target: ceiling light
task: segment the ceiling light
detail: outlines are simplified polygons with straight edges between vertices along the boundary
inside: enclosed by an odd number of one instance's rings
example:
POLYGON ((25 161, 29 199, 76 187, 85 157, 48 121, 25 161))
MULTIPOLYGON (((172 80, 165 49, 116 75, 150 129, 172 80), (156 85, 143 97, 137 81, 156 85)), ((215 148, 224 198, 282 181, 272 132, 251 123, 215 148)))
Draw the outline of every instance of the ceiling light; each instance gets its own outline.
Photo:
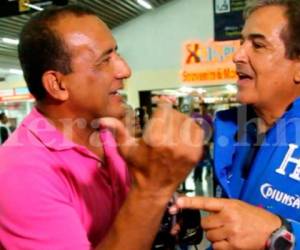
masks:
POLYGON ((19 69, 9 69, 9 73, 12 74, 23 75, 23 71, 19 69))
POLYGON ((189 93, 194 91, 194 88, 186 86, 181 86, 183 87, 180 87, 179 91, 185 93, 189 93))
POLYGON ((227 85, 225 86, 227 91, 231 93, 236 93, 237 91, 237 90, 236 86, 231 85, 227 85))
POLYGON ((32 9, 39 10, 37 11, 41 11, 45 8, 43 8, 39 6, 27 3, 24 3, 24 5, 32 9))
POLYGON ((201 88, 197 88, 196 91, 200 94, 206 93, 207 91, 205 89, 201 88))
POLYGON ((144 0, 137 0, 138 4, 139 4, 145 8, 148 9, 152 9, 152 8, 151 4, 147 2, 144 0))
POLYGON ((17 39, 8 38, 4 37, 3 39, 2 37, 2 42, 7 43, 7 44, 18 45, 19 44, 19 40, 17 39))

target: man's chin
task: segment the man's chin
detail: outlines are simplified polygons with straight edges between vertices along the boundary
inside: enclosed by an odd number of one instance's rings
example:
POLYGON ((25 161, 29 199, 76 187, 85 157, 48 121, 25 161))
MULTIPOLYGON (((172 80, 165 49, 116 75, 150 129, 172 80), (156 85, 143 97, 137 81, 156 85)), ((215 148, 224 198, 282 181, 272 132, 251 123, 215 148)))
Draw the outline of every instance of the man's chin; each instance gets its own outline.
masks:
POLYGON ((237 102, 244 105, 248 105, 253 103, 254 102, 250 100, 249 95, 248 97, 246 93, 246 96, 243 92, 243 94, 241 93, 237 93, 236 98, 237 102))
POLYGON ((112 111, 113 112, 108 112, 107 115, 107 117, 110 117, 118 119, 123 119, 125 116, 126 115, 125 108, 120 108, 120 109, 112 111))

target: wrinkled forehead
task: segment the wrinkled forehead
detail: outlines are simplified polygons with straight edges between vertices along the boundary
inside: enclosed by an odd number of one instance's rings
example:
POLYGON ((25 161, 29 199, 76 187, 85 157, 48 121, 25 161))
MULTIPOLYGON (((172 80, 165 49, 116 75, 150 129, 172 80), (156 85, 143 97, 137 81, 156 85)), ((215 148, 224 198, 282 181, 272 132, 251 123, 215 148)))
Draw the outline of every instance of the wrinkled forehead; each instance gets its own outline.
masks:
POLYGON ((272 35, 279 36, 282 32, 287 26, 288 22, 286 15, 286 8, 282 6, 276 5, 269 5, 271 6, 266 6, 258 8, 250 14, 246 20, 242 33, 244 37, 248 35, 253 33, 258 34, 262 34, 267 37, 272 35))

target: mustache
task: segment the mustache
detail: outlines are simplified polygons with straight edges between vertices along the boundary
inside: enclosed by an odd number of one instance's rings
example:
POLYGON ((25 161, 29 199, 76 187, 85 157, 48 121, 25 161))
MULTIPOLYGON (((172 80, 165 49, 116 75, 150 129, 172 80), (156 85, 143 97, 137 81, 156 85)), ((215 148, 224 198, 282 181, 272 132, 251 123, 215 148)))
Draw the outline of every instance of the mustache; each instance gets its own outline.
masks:
POLYGON ((247 66, 241 63, 236 63, 236 71, 237 73, 241 73, 245 75, 253 76, 253 71, 248 67, 250 66, 247 66))

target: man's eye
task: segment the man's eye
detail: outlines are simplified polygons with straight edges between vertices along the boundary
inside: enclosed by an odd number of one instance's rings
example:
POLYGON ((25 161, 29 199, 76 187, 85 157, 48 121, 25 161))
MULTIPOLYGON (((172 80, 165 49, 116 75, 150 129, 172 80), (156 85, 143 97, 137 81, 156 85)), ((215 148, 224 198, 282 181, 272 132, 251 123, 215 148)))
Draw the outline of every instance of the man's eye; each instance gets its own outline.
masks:
POLYGON ((253 41, 253 47, 256 49, 264 48, 265 47, 263 43, 262 45, 262 43, 253 41))
POLYGON ((110 57, 108 57, 101 60, 101 61, 96 64, 97 69, 99 66, 100 68, 109 64, 110 60, 110 57))
POLYGON ((108 58, 103 59, 101 63, 105 63, 104 64, 109 62, 110 61, 110 57, 106 57, 108 58))

